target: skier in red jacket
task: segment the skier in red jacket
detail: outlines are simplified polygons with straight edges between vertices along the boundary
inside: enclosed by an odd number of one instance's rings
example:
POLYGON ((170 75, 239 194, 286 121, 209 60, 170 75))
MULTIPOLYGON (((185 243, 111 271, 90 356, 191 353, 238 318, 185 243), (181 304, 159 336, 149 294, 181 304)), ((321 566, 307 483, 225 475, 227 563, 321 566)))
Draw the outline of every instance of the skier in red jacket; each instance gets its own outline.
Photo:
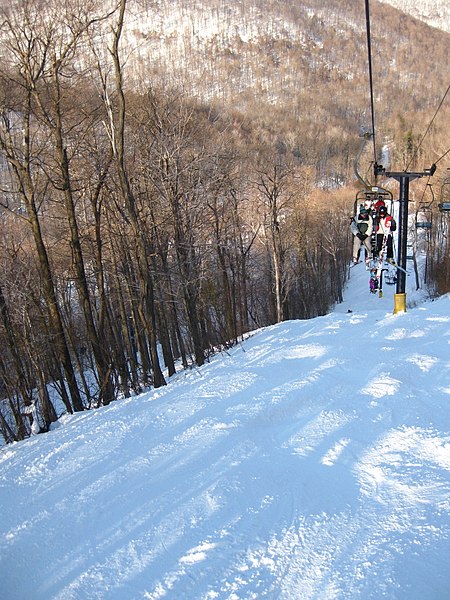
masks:
POLYGON ((388 212, 386 206, 381 205, 378 210, 378 214, 376 222, 376 247, 375 254, 379 255, 384 245, 386 249, 386 260, 389 262, 393 262, 393 238, 392 233, 396 228, 394 219, 388 212))

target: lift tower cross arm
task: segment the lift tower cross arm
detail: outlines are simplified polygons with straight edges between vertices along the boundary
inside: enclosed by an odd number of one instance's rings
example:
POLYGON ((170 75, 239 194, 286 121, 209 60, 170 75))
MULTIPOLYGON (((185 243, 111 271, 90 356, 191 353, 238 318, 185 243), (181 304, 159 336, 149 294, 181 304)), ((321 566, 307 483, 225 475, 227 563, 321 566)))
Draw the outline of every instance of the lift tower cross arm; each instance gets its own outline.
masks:
POLYGON ((412 180, 426 176, 432 176, 436 170, 436 166, 434 163, 430 169, 426 169, 421 172, 401 172, 385 171, 381 165, 375 165, 375 173, 379 174, 383 173, 386 177, 396 179, 400 184, 400 193, 399 200, 400 206, 399 213, 398 236, 398 251, 397 264, 402 268, 398 272, 395 302, 394 313, 406 311, 406 266, 407 250, 408 216, 409 190, 409 184, 412 180))

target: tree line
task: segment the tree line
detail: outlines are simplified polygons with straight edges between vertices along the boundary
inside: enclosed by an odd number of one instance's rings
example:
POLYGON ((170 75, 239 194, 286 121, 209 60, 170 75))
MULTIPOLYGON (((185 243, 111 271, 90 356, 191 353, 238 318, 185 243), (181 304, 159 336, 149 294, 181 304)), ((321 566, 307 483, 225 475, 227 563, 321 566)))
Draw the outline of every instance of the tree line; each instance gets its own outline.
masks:
POLYGON ((96 4, 21 2, 2 10, 1 46, 4 59, 0 74, 0 236, 0 392, 0 430, 7 443, 47 429, 64 412, 71 413, 109 404, 113 400, 166 384, 178 366, 202 365, 212 353, 236 343, 247 332, 285 319, 308 318, 326 313, 335 301, 341 301, 349 257, 348 197, 345 191, 332 195, 315 189, 312 170, 284 146, 261 138, 261 131, 244 118, 193 101, 175 89, 147 86, 135 91, 126 76, 126 58, 120 50, 127 1, 121 0, 111 12, 96 12, 96 4))

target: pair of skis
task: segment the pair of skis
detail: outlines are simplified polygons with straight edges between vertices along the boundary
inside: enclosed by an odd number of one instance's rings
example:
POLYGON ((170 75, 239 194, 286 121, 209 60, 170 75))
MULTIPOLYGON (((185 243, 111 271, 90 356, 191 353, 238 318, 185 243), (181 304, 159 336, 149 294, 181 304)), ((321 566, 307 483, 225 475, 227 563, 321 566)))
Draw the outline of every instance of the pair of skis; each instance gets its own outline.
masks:
MULTIPOLYGON (((383 295, 383 273, 389 270, 388 267, 383 266, 385 261, 384 258, 387 246, 387 237, 385 234, 378 257, 378 262, 370 268, 369 288, 371 293, 378 293, 380 299, 383 295)), ((387 261, 393 267, 407 274, 407 271, 392 260, 387 261)))
POLYGON ((384 258, 386 250, 387 242, 387 237, 388 236, 384 235, 382 244, 380 250, 378 254, 378 261, 370 267, 370 271, 369 288, 371 293, 378 293, 378 296, 381 298, 383 294, 382 288, 383 280, 383 271, 388 269, 383 268, 384 258))

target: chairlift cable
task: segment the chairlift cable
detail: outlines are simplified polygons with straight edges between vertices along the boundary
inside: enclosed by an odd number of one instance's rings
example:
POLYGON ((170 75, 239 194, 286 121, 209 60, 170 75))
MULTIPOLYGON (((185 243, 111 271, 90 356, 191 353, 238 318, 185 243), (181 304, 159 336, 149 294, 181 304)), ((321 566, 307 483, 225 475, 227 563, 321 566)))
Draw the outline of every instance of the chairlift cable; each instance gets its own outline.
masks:
POLYGON ((371 117, 372 125, 373 150, 374 154, 374 161, 376 165, 377 160, 376 151, 375 128, 375 116, 374 105, 373 82, 372 67, 371 44, 370 23, 369 4, 369 0, 365 0, 366 22, 367 41, 368 55, 369 80, 370 90, 371 117))
POLYGON ((430 203, 430 205, 433 203, 434 197, 432 186, 430 183, 431 175, 429 175, 425 186, 422 192, 421 199, 420 197, 419 203, 418 201, 419 206, 423 205, 423 200, 428 187, 430 187, 431 192, 433 199, 430 203))
POLYGON ((441 157, 434 162, 434 164, 436 164, 441 160, 450 152, 450 147, 441 157))
MULTIPOLYGON (((406 169, 407 170, 415 158, 419 150, 433 123, 433 122, 442 106, 448 93, 450 89, 450 83, 445 93, 439 104, 439 105, 425 132, 407 166, 406 169)), ((450 150, 449 150, 438 160, 441 160, 450 150)), ((435 161, 434 165, 435 164, 440 161, 435 161)))

